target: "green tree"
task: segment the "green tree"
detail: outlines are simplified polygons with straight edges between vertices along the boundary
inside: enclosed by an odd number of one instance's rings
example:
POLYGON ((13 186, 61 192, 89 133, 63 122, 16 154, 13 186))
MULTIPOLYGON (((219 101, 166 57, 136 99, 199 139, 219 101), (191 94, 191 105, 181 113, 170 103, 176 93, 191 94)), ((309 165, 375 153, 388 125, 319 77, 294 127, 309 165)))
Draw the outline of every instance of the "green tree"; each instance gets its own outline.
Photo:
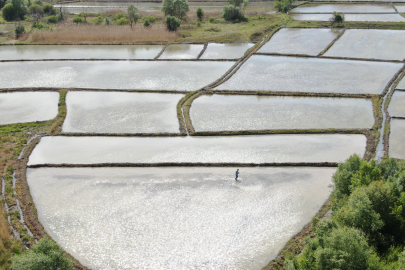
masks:
POLYGON ((0 9, 4 7, 6 3, 6 0, 0 0, 0 9))
POLYGON ((7 21, 11 21, 14 20, 15 16, 15 10, 12 4, 10 3, 4 6, 2 10, 2 14, 3 18, 7 21))
POLYGON ((364 161, 357 155, 353 155, 344 163, 339 164, 338 169, 332 178, 333 184, 334 184, 333 189, 332 195, 335 199, 339 200, 345 197, 345 196, 349 196, 351 192, 349 187, 353 184, 351 181, 354 174, 358 172, 360 168, 364 161))
POLYGON ((199 21, 202 21, 204 16, 204 12, 202 8, 200 7, 199 7, 196 12, 197 17, 199 21))
POLYGON ((285 13, 287 13, 293 6, 293 2, 296 0, 276 0, 274 7, 280 12, 285 13))
POLYGON ((221 15, 227 21, 245 21, 246 19, 243 14, 245 9, 249 3, 249 1, 247 0, 228 0, 226 5, 224 5, 221 15))
POLYGON ((43 17, 44 13, 43 9, 40 5, 36 4, 32 4, 28 9, 28 11, 30 15, 36 22, 40 20, 43 17))
POLYGON ((136 24, 140 16, 140 14, 138 10, 134 5, 130 5, 127 11, 130 24, 131 28, 133 27, 133 24, 136 24))
POLYGON ((181 22, 181 20, 173 16, 167 16, 165 21, 167 29, 170 31, 176 31, 179 26, 180 26, 181 22))
POLYGON ((164 16, 174 16, 174 10, 173 1, 175 0, 163 0, 162 4, 162 8, 161 10, 164 14, 164 16))
POLYGON ((173 16, 182 19, 186 17, 187 13, 189 10, 189 4, 187 0, 163 0, 163 4, 162 9, 164 16, 173 16))
POLYGON ((344 15, 340 14, 341 13, 334 12, 332 18, 330 19, 332 27, 335 24, 343 24, 343 23, 345 19, 344 15))
POLYGON ((55 15, 56 13, 56 12, 52 4, 48 3, 45 3, 43 6, 43 10, 46 14, 51 15, 55 15))
POLYGON ((25 252, 20 255, 13 256, 11 260, 12 261, 11 270, 40 270, 44 269, 51 270, 74 270, 73 262, 69 258, 65 256, 65 252, 53 241, 48 238, 43 238, 29 250, 25 252))
POLYGON ((23 25, 19 23, 15 26, 15 30, 16 38, 17 40, 21 35, 25 33, 25 29, 23 25))
POLYGON ((27 13, 27 8, 25 4, 24 0, 11 0, 11 2, 14 8, 15 12, 15 17, 19 19, 24 19, 24 17, 27 13))

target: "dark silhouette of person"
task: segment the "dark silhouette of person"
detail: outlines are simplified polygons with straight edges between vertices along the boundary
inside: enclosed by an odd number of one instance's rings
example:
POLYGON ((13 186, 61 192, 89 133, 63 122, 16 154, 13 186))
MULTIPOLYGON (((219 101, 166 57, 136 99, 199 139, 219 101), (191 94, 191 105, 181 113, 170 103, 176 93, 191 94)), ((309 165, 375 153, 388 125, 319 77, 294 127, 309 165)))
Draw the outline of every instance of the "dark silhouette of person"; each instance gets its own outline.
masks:
POLYGON ((238 168, 235 174, 236 177, 235 178, 236 182, 237 180, 238 182, 239 170, 238 168))

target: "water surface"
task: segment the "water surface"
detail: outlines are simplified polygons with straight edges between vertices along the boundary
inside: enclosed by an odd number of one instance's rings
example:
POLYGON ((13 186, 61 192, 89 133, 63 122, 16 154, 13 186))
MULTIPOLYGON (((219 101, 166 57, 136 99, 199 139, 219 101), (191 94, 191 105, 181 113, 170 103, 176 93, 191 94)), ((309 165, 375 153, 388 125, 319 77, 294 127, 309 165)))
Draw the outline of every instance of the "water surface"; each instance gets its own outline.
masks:
POLYGON ((338 128, 342 129, 351 128, 370 128, 374 125, 373 109, 371 100, 357 99, 321 98, 293 97, 245 96, 236 96, 215 95, 211 96, 202 96, 194 100, 192 104, 190 114, 195 131, 216 131, 249 130, 284 129, 319 129, 338 128))
POLYGON ((63 248, 90 269, 260 269, 273 259, 288 240, 306 225, 329 197, 331 178, 336 168, 241 168, 240 182, 234 182, 234 168, 178 168, 52 168, 28 169, 27 178, 31 193, 37 209, 39 219, 48 234, 63 248))
POLYGON ((405 117, 405 92, 401 91, 395 91, 392 97, 389 105, 388 110, 390 116, 399 117, 405 117))
POLYGON ((21 60, 25 59, 29 60, 40 59, 154 59, 161 51, 165 47, 162 45, 15 45, 13 46, 0 46, 0 60, 21 60))
POLYGON ((363 61, 356 61, 310 58, 301 58, 274 56, 255 55, 250 58, 231 78, 215 88, 219 90, 252 90, 275 91, 298 92, 333 93, 366 94, 381 94, 384 89, 395 74, 404 65, 400 63, 390 63, 363 61))
POLYGON ((205 51, 201 57, 199 58, 202 59, 235 59, 240 58, 244 55, 246 51, 255 45, 254 43, 227 43, 223 44, 213 43, 209 43, 205 51))
MULTIPOLYGON (((398 14, 375 14, 369 13, 371 14, 345 14, 345 21, 361 21, 374 22, 372 21, 379 22, 405 22, 405 18, 398 14)), ((330 20, 333 16, 333 14, 306 14, 302 13, 304 14, 291 14, 291 16, 294 20, 317 21, 330 21, 330 20)))
POLYGON ((327 56, 348 57, 359 58, 368 58, 390 60, 403 60, 405 57, 405 31, 401 30, 376 30, 354 29, 348 29, 334 44, 324 55, 327 56))
POLYGON ((388 12, 396 13, 395 9, 390 5, 366 4, 308 4, 310 5, 305 5, 297 7, 291 10, 290 13, 331 13, 335 12, 344 13, 390 13, 388 12))
POLYGON ((235 163, 306 162, 342 162, 354 153, 363 156, 366 145, 366 137, 362 135, 344 135, 340 134, 328 135, 278 135, 246 136, 162 137, 68 137, 61 136, 51 137, 43 137, 30 156, 28 164, 85 164, 108 163, 235 163))
POLYGON ((323 50, 337 37, 341 30, 319 29, 305 29, 287 28, 283 28, 278 31, 267 43, 260 48, 258 52, 263 53, 295 54, 317 55, 323 50))
POLYGON ((4 93, 0 93, 0 125, 16 123, 20 123, 51 120, 57 116, 58 110, 59 92, 37 92, 22 92, 4 93))
POLYGON ((194 62, 190 61, 184 62, 178 61, 174 62, 158 61, 42 61, 40 62, 6 62, 0 63, 0 87, 5 88, 40 87, 66 88, 117 89, 150 90, 171 90, 192 91, 197 90, 213 82, 222 76, 227 70, 233 66, 234 62, 194 62))
POLYGON ((197 59, 197 58, 201 52, 203 50, 204 46, 203 44, 174 44, 168 46, 159 58, 160 59, 197 59))
POLYGON ((165 132, 174 133, 179 132, 179 126, 176 108, 178 101, 185 95, 175 94, 135 93, 99 92, 82 92, 70 91, 66 96, 67 115, 62 128, 63 132, 126 133, 154 133, 165 132))
POLYGON ((405 120, 391 119, 390 125, 389 146, 389 155, 391 158, 404 159, 405 159, 405 146, 404 142, 405 134, 405 120))

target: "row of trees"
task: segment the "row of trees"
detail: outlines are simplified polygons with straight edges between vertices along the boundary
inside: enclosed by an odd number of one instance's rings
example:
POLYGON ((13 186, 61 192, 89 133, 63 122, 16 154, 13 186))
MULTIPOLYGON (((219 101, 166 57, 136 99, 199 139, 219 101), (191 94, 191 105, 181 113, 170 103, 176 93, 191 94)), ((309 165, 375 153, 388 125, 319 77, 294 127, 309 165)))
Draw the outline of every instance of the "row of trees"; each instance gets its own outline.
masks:
POLYGON ((316 237, 309 240, 301 255, 294 258, 290 263, 287 269, 292 270, 355 269, 362 270, 395 270, 405 269, 405 163, 390 159, 385 160, 378 164, 373 161, 367 162, 356 156, 352 156, 345 163, 341 164, 333 177, 334 186, 331 198, 333 203, 333 216, 329 219, 314 219, 312 225, 316 232, 316 237))

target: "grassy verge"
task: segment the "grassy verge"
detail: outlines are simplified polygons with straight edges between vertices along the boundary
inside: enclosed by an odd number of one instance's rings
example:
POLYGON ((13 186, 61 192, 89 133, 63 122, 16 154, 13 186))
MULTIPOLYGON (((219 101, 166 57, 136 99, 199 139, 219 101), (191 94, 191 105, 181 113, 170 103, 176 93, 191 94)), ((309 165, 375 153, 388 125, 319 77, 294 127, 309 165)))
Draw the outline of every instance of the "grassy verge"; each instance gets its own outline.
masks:
MULTIPOLYGON (((339 26, 335 26, 334 28, 342 28, 350 29, 354 28, 365 29, 405 29, 405 22, 358 22, 346 21, 343 25, 339 26)), ((298 28, 327 28, 331 27, 331 22, 313 21, 305 21, 291 20, 287 25, 287 27, 298 28)))

